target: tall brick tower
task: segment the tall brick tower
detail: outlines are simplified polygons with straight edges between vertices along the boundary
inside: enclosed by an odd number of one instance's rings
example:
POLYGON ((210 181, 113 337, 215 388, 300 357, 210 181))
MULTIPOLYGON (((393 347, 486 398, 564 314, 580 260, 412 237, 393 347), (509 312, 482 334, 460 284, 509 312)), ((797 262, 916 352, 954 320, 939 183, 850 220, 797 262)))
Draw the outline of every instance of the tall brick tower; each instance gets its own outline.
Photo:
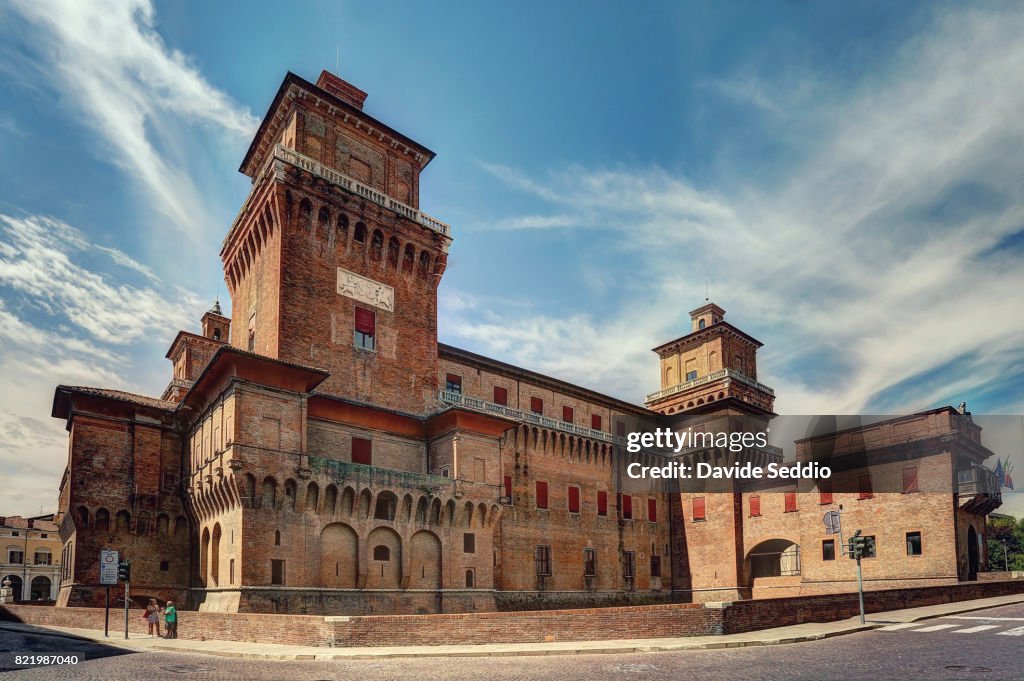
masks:
POLYGON ((451 239, 449 226, 419 211, 419 175, 435 153, 362 111, 366 93, 324 70, 315 85, 288 72, 239 169, 253 179, 253 189, 234 222, 220 252, 232 301, 233 346, 284 361, 326 369, 331 375, 319 389, 348 399, 422 415, 437 393, 437 291, 451 239))

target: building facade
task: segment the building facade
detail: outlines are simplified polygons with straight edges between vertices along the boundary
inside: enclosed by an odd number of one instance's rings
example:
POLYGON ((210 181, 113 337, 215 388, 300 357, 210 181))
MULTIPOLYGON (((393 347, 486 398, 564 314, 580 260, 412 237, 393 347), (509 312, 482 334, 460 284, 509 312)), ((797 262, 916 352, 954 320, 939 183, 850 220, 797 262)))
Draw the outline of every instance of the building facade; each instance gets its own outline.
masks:
POLYGON ((18 516, 0 517, 0 541, 4 550, 0 557, 0 583, 10 582, 11 596, 14 602, 37 601, 56 601, 62 567, 62 552, 64 547, 52 515, 29 518, 18 516))
MULTIPOLYGON (((793 549, 763 541, 783 539, 808 551, 819 542, 789 516, 765 529, 770 503, 755 521, 744 515, 753 491, 736 485, 709 493, 655 483, 638 487, 623 479, 626 462, 662 460, 656 450, 630 454, 624 448, 626 433, 677 424, 681 418, 770 420, 775 393, 756 379, 758 341, 723 320, 726 312, 711 302, 693 312, 691 333, 655 349, 661 359, 661 389, 643 407, 437 341, 437 294, 452 239, 452 228, 419 210, 419 175, 435 154, 363 111, 364 92, 325 71, 315 84, 288 73, 241 164, 254 185, 222 244, 221 257, 232 302, 230 319, 216 305, 201 318, 201 333, 180 332, 171 345, 172 378, 160 399, 99 388, 58 386, 52 415, 67 421, 70 461, 60 488, 61 534, 70 567, 61 576, 60 605, 100 604, 97 559, 101 548, 117 548, 133 562, 133 593, 217 611, 347 613, 447 612, 739 598, 793 588, 793 549), (781 557, 768 564, 758 556, 773 553, 781 557)), ((949 490, 939 496, 953 509, 936 532, 951 536, 967 525, 983 530, 987 504, 964 505, 949 490)), ((971 575, 958 569, 959 550, 942 550, 903 570, 953 582, 971 575)), ((721 461, 733 456, 781 462, 779 451, 764 447, 735 455, 712 449, 687 454, 721 461)), ((850 588, 827 571, 811 571, 812 588, 850 588)), ((950 477, 968 459, 941 453, 950 477)), ((979 440, 967 458, 977 466, 987 455, 979 440)), ((954 425, 969 416, 942 411, 954 425)))

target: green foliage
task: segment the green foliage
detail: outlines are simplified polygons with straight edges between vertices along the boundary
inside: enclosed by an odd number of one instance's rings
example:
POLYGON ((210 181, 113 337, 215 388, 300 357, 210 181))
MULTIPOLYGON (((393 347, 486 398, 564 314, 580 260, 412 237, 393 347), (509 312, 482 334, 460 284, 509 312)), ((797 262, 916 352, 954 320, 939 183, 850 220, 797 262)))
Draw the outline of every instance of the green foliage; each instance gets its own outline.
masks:
POLYGON ((988 520, 988 548, 990 569, 994 571, 1002 571, 1008 562, 1009 570, 1024 570, 1024 519, 1006 518, 990 518, 988 520), (1004 542, 1006 553, 1006 558, 1004 561, 1004 542))

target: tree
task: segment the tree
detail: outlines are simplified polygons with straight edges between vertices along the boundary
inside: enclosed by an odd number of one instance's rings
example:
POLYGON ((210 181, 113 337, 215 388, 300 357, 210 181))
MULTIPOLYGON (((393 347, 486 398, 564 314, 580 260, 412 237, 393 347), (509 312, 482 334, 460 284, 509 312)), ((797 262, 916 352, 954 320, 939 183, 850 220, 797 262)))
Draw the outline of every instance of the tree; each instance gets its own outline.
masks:
POLYGON ((988 545, 989 569, 993 571, 1003 571, 1007 565, 1009 570, 1024 570, 1024 519, 1018 519, 1011 517, 988 517, 988 545), (1005 560, 1004 557, 1004 543, 1005 545, 1005 560))

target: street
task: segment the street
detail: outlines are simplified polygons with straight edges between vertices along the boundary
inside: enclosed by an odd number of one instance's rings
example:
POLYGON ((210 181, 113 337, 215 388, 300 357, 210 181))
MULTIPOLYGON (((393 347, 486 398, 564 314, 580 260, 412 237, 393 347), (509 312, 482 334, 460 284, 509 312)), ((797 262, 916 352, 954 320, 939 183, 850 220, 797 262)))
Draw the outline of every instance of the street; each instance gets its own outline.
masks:
POLYGON ((922 679, 933 681, 968 679, 1019 681, 1024 677, 1024 662, 1021 655, 1024 639, 1024 603, 905 624, 807 643, 744 648, 619 655, 570 655, 525 657, 396 659, 336 661, 261 661, 165 652, 126 653, 113 647, 49 636, 0 631, 0 651, 76 653, 87 659, 75 667, 52 667, 7 672, 6 679, 191 679, 313 680, 342 679, 500 679, 585 678, 591 681, 602 679, 689 679, 742 681, 847 679, 851 680, 922 679))

